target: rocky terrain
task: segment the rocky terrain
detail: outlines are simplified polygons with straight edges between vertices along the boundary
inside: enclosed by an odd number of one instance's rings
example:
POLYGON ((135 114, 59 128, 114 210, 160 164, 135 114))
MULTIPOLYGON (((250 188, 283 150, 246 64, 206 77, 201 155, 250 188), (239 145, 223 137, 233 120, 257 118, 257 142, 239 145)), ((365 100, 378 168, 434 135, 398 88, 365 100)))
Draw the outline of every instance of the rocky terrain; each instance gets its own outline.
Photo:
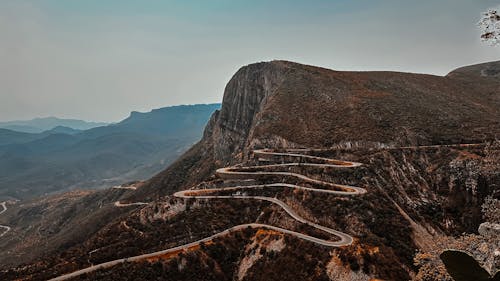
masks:
MULTIPOLYGON (((387 72, 341 72, 284 61, 274 61, 245 66, 235 74, 226 87, 221 109, 214 114, 205 129, 202 139, 164 171, 137 187, 58 196, 26 203, 10 204, 8 210, 0 216, 0 224, 12 226, 12 230, 0 239, 2 279, 44 280, 103 262, 158 251, 198 240, 239 224, 259 222, 307 233, 314 231, 296 223, 281 209, 269 203, 251 200, 201 200, 175 198, 174 192, 188 188, 232 184, 215 177, 215 169, 230 165, 254 166, 259 160, 252 152, 259 148, 329 148, 313 155, 364 163, 356 169, 329 169, 310 167, 292 167, 286 171, 300 173, 315 179, 363 187, 368 192, 360 196, 349 197, 279 189, 266 191, 268 195, 280 199, 304 217, 351 235, 355 241, 349 246, 333 248, 321 246, 283 233, 264 229, 244 229, 173 254, 122 264, 76 277, 81 280, 371 280, 408 280, 416 277, 419 269, 413 262, 416 252, 433 250, 440 238, 476 232, 482 222, 481 207, 486 197, 500 198, 499 144, 496 140, 500 134, 500 83, 496 74, 500 68, 500 61, 459 69, 444 77, 430 75, 387 72), (124 204, 138 202, 149 203, 120 207, 114 205, 118 201, 124 204), (36 216, 51 218, 45 221, 36 216)), ((259 179, 260 183, 281 182, 290 179, 270 178, 259 179)))

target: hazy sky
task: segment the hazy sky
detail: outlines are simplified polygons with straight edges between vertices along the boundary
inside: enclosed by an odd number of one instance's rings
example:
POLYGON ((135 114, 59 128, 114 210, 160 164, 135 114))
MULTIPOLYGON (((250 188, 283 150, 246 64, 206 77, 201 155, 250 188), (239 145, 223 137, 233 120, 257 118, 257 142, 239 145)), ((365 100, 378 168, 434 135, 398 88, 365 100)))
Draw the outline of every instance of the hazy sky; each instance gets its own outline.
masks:
POLYGON ((481 12, 500 4, 500 0, 379 0, 306 0, 302 1, 242 0, 137 1, 123 0, 0 0, 0 121, 49 116, 68 117, 99 121, 117 121, 127 116, 131 110, 144 111, 169 105, 220 102, 225 84, 240 66, 255 62, 276 59, 284 59, 341 70, 390 70, 429 73, 441 75, 458 66, 500 59, 500 47, 491 47, 480 42, 476 26, 481 12))

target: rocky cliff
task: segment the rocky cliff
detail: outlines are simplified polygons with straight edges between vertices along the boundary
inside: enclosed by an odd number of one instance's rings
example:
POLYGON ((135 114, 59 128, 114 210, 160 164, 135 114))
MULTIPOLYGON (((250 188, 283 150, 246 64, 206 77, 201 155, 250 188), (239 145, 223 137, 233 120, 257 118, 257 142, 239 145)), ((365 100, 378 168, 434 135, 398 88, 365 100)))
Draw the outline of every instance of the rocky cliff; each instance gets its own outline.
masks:
POLYGON ((225 88, 221 111, 218 115, 213 128, 212 139, 214 146, 215 159, 219 161, 228 161, 234 153, 242 150, 247 144, 251 129, 260 121, 257 118, 258 113, 262 111, 268 99, 275 93, 282 83, 286 76, 289 68, 285 62, 277 62, 273 63, 260 63, 247 66, 242 68, 234 75, 225 88))

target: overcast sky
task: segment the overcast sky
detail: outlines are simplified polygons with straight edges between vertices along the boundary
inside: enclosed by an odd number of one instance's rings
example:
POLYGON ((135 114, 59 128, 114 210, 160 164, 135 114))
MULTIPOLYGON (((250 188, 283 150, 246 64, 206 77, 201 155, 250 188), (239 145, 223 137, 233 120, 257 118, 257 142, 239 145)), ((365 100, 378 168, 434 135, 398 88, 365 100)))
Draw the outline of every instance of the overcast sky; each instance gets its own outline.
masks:
POLYGON ((145 111, 170 105, 221 102, 225 84, 239 67, 253 62, 283 59, 341 70, 392 70, 442 75, 459 66, 500 59, 500 47, 491 47, 480 42, 476 25, 482 11, 500 5, 500 0, 379 0, 306 0, 302 1, 240 0, 182 0, 178 1, 116 0, 0 0, 0 121, 52 116, 99 121, 117 121, 126 117, 131 110, 145 111))

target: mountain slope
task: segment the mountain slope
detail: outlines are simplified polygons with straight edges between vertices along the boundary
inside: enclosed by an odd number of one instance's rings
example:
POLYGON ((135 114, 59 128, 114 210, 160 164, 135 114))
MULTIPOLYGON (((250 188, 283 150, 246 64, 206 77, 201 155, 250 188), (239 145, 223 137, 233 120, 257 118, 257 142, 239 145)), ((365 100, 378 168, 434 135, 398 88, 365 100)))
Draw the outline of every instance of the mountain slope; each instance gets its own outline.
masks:
POLYGON ((116 132, 133 132, 154 135, 174 135, 178 132, 182 131, 184 135, 196 136, 199 137, 201 132, 200 128, 204 127, 208 119, 206 116, 220 107, 220 104, 211 104, 203 105, 202 104, 193 106, 185 105, 168 107, 164 108, 156 109, 146 113, 132 112, 130 116, 119 123, 107 126, 90 129, 82 134, 86 137, 95 137, 104 134, 108 134, 116 132))
POLYGON ((42 138, 47 135, 45 134, 36 134, 20 132, 6 129, 0 129, 0 145, 7 145, 12 144, 29 142, 40 138, 42 138))
MULTIPOLYGON (((366 195, 349 197, 311 194, 305 191, 269 190, 267 195, 284 201, 303 217, 353 236, 355 240, 351 246, 333 249, 323 247, 277 232, 260 230, 232 233, 179 254, 130 263, 82 276, 84 280, 111 280, 127 277, 155 279, 166 275, 176 280, 253 280, 371 280, 408 280, 415 272, 412 259, 416 250, 431 247, 439 237, 474 231, 481 221, 480 206, 485 197, 499 194, 499 143, 494 141, 499 134, 499 83, 492 79, 487 82, 473 75, 440 77, 428 75, 388 72, 340 72, 283 61, 274 61, 249 65, 240 69, 226 85, 222 107, 212 115, 201 140, 169 167, 136 189, 122 190, 119 197, 111 197, 109 190, 91 194, 94 200, 101 200, 110 213, 104 227, 100 211, 92 211, 84 218, 77 220, 70 219, 75 210, 67 212, 68 222, 63 227, 43 225, 45 239, 50 239, 58 248, 47 246, 36 250, 47 254, 42 259, 35 253, 27 258, 21 256, 3 259, 11 270, 2 272, 4 277, 48 278, 111 260, 157 251, 200 239, 241 223, 265 223, 300 232, 312 231, 290 219, 280 208, 253 200, 182 200, 171 196, 178 190, 251 183, 223 182, 213 175, 217 168, 234 164, 249 166, 259 163, 251 152, 257 148, 330 147, 316 155, 364 163, 354 170, 293 167, 281 172, 297 172, 312 178, 364 187, 367 191, 366 195), (63 233, 77 222, 94 228, 84 237, 63 233), (124 202, 146 202, 150 204, 111 208, 113 200, 124 202), (29 266, 14 266, 27 261, 29 266), (477 143, 469 146, 456 144, 477 143)), ((0 223, 15 226, 25 213, 35 212, 37 206, 12 206, 0 223)), ((19 244, 6 234, 1 249, 13 251, 19 244)), ((258 183, 287 182, 291 179, 270 177, 257 180, 258 183)), ((76 202, 87 202, 91 195, 82 195, 76 202)), ((32 239, 43 239, 33 234, 25 234, 32 239)), ((49 217, 53 212, 44 209, 42 213, 49 217)), ((24 233, 22 226, 12 233, 24 233)))
POLYGON ((51 133, 55 133, 70 134, 70 135, 80 133, 82 130, 70 128, 70 127, 61 126, 57 126, 45 132, 51 133))
POLYGON ((467 80, 467 78, 471 79, 478 78, 482 78, 492 80, 492 81, 500 79, 500 60, 495 62, 490 62, 478 64, 470 66, 462 67, 452 71, 446 76, 453 78, 461 78, 467 80))
POLYGON ((79 132, 59 127, 41 134, 31 134, 12 132, 9 142, 13 142, 16 137, 18 143, 0 146, 0 197, 21 199, 58 191, 79 188, 95 188, 119 184, 127 181, 148 178, 162 169, 200 138, 203 127, 212 113, 219 105, 207 105, 179 106, 155 110, 149 113, 135 113, 120 123, 79 132))

